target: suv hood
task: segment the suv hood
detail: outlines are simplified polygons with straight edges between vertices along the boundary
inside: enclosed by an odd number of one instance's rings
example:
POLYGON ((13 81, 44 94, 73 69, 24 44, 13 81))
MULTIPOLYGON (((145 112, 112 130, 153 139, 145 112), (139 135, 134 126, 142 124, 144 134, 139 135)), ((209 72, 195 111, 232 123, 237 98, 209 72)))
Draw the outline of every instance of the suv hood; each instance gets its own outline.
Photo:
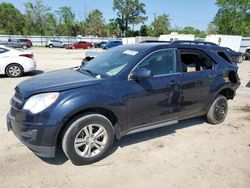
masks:
POLYGON ((57 92, 76 88, 91 85, 97 84, 101 82, 101 80, 93 77, 89 75, 82 73, 72 69, 65 69, 63 70, 55 71, 42 74, 33 78, 24 81, 17 85, 15 89, 17 93, 21 94, 24 98, 27 98, 35 94, 49 92, 57 92))

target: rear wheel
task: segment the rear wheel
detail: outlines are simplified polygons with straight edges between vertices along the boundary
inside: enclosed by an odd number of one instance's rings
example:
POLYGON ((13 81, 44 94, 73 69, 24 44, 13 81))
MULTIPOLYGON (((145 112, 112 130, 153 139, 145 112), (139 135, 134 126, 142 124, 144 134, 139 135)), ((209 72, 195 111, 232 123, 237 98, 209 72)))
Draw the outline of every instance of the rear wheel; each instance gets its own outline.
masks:
POLYGON ((26 49, 29 47, 27 45, 23 45, 23 49, 27 50, 26 49))
POLYGON ((98 161, 104 157, 112 146, 113 145, 114 135, 113 127, 110 121, 105 117, 101 115, 97 114, 89 114, 87 115, 80 116, 76 118, 70 123, 68 128, 64 134, 62 142, 62 146, 63 150, 67 157, 71 160, 73 164, 80 165, 84 165, 92 163, 98 161))
POLYGON ((209 123, 214 124, 219 124, 223 122, 225 120, 228 110, 227 98, 225 96, 219 95, 218 95, 212 104, 207 114, 207 119, 209 123))
POLYGON ((7 76, 12 77, 19 77, 23 75, 23 71, 22 67, 18 64, 9 64, 11 65, 7 66, 6 71, 7 76))

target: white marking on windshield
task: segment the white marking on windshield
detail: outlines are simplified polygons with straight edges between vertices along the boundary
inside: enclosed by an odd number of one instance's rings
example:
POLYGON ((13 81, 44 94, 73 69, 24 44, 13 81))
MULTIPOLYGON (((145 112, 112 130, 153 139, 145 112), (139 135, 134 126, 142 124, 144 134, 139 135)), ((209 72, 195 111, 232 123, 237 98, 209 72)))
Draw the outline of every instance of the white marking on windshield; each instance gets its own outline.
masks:
POLYGON ((137 52, 139 51, 127 50, 123 52, 124 54, 134 56, 139 53, 137 52))

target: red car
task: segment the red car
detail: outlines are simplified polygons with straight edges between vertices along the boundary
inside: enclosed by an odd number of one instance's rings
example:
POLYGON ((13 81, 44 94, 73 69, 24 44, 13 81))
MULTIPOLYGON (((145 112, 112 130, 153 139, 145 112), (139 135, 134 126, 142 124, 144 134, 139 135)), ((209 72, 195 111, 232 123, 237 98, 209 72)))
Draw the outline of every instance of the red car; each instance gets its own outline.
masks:
POLYGON ((29 47, 32 47, 33 45, 31 40, 29 39, 18 39, 19 41, 24 43, 28 44, 29 47))
POLYGON ((66 49, 84 49, 93 47, 93 44, 89 42, 83 41, 79 41, 81 42, 77 42, 73 44, 70 44, 66 45, 66 49))

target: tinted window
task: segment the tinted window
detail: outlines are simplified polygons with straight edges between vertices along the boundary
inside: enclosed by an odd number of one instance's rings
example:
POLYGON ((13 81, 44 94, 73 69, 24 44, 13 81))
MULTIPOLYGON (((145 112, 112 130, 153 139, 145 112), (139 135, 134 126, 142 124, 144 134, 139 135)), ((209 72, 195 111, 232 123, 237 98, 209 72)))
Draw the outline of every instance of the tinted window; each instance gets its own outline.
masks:
POLYGON ((0 48, 0 54, 4 53, 8 51, 7 49, 0 48))
POLYGON ((232 62, 230 60, 224 52, 218 52, 218 55, 226 61, 230 63, 232 62))
POLYGON ((184 49, 180 50, 181 59, 182 63, 182 71, 185 72, 195 72, 204 70, 208 69, 212 69, 214 65, 214 63, 207 55, 202 52, 198 50, 188 49, 184 49))
POLYGON ((145 68, 151 70, 153 76, 157 76, 162 75, 174 73, 176 72, 176 55, 175 50, 162 50, 154 53, 145 59, 138 67, 141 68, 145 68))

